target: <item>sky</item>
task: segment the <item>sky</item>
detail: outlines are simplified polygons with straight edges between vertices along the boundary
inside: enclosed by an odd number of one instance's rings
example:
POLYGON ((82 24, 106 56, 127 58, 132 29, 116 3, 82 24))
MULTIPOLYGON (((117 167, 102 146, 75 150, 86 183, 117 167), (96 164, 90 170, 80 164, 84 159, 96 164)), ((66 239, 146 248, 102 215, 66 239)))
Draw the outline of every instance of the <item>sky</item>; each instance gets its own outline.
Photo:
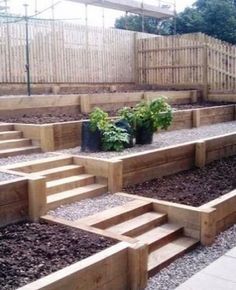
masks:
MULTIPOLYGON (((17 14, 24 15, 24 9, 23 4, 27 3, 29 5, 28 10, 29 15, 35 14, 35 11, 41 11, 51 6, 52 3, 56 4, 54 8, 54 12, 50 9, 37 16, 43 18, 52 18, 53 12, 56 19, 73 19, 73 23, 74 22, 81 24, 85 24, 85 5, 64 0, 60 1, 56 0, 7 0, 8 2, 9 9, 12 13, 17 14)), ((108 9, 103 9, 99 7, 92 6, 88 6, 88 25, 102 26, 104 21, 105 27, 112 27, 116 18, 124 15, 124 12, 117 11, 108 9)), ((176 3, 178 13, 186 7, 192 5, 196 0, 177 0, 176 3)), ((149 2, 153 3, 155 0, 144 0, 144 2, 149 2)), ((0 0, 0 5, 4 5, 4 0, 0 0)), ((168 2, 168 0, 165 1, 168 2)))

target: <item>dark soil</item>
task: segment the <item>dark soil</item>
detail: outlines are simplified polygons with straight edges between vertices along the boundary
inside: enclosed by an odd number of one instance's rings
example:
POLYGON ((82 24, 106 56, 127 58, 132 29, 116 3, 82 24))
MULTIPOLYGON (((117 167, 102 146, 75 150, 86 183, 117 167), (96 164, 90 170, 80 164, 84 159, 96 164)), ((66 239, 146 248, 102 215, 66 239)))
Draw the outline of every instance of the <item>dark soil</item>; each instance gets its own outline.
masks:
POLYGON ((173 175, 155 179, 142 183, 124 188, 124 191, 133 194, 178 203, 194 206, 200 206, 221 196, 235 189, 236 187, 236 156, 213 162, 202 169, 194 169, 186 171, 173 175))
POLYGON ((198 103, 188 104, 183 104, 177 105, 173 105, 173 108, 176 110, 185 110, 190 109, 205 108, 209 107, 218 106, 229 105, 233 103, 219 102, 196 102, 198 103))
POLYGON ((0 230, 0 290, 6 290, 15 289, 38 279, 99 252, 115 243, 114 241, 97 235, 59 225, 51 225, 35 223, 22 223, 5 227, 0 230))
MULTIPOLYGON (((9 114, 0 116, 0 122, 16 123, 35 124, 45 124, 63 122, 76 121, 81 120, 85 120, 89 118, 89 115, 87 114, 80 113, 61 108, 61 109, 56 108, 49 112, 45 113, 45 111, 41 109, 33 113, 20 113, 14 112, 14 114, 10 115, 9 114)), ((193 109, 206 107, 226 105, 230 103, 225 103, 203 102, 199 102, 194 104, 188 104, 174 105, 172 106, 174 110, 178 110, 193 109)), ((116 117, 119 109, 114 109, 113 111, 109 111, 108 113, 110 117, 116 117)))
MULTIPOLYGON (((15 123, 36 124, 45 124, 63 122, 76 121, 89 119, 89 115, 88 114, 78 113, 65 113, 61 112, 63 113, 42 113, 31 115, 33 114, 28 114, 26 113, 21 116, 1 117, 0 115, 0 122, 15 123)), ((116 112, 108 112, 110 117, 116 116, 116 112)))

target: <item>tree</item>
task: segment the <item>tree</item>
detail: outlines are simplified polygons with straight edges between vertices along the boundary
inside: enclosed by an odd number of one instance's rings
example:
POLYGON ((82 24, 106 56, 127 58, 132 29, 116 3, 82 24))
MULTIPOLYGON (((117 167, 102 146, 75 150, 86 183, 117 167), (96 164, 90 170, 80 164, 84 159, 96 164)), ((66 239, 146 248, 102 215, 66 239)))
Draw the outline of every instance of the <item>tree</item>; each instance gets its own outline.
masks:
MULTIPOLYGON (((124 29, 129 30, 142 32, 142 16, 138 15, 130 14, 130 15, 119 17, 121 18, 116 19, 115 23, 115 27, 119 29, 124 29)), ((151 17, 144 17, 144 32, 148 33, 157 34, 169 34, 168 27, 169 26, 163 26, 161 21, 155 18, 151 17)))
MULTIPOLYGON (((236 0, 197 0, 192 7, 188 7, 182 12, 177 15, 175 20, 176 22, 176 33, 180 34, 187 33, 201 32, 236 45, 236 0)), ((145 31, 150 33, 166 35, 174 34, 174 28, 175 24, 174 19, 162 20, 156 20, 146 16, 145 21, 145 31)), ((141 31, 141 17, 139 16, 130 15, 127 18, 128 25, 126 26, 125 17, 116 20, 115 27, 123 29, 135 30, 136 31, 141 31)))

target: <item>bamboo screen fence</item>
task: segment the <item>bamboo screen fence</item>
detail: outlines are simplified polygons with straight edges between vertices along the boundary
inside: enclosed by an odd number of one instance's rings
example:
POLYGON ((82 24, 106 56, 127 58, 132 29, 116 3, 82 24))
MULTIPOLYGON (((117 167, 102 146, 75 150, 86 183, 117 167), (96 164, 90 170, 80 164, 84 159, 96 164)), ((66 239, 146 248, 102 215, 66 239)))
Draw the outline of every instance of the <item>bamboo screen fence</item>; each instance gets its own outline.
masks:
MULTIPOLYGON (((29 23, 30 68, 31 74, 31 82, 36 83, 119 83, 134 82, 136 65, 134 52, 136 39, 144 37, 152 37, 148 34, 138 33, 114 29, 106 29, 95 27, 88 27, 81 25, 66 23, 34 20, 29 23)), ((8 24, 0 22, 0 83, 24 83, 26 79, 25 70, 25 24, 21 22, 8 24)))
POLYGON ((203 34, 198 33, 196 34, 191 34, 175 36, 159 37, 138 40, 137 48, 139 73, 138 74, 139 82, 143 84, 174 85, 202 85, 214 92, 236 92, 236 46, 234 46, 203 34))

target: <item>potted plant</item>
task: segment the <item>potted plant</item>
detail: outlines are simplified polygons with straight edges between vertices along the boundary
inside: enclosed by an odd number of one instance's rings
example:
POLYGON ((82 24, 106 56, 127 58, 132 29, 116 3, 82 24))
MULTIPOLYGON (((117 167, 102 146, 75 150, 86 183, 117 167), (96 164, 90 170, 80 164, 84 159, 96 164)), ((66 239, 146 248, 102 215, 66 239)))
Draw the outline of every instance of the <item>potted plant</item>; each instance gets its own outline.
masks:
POLYGON ((146 144, 151 144, 153 140, 153 134, 159 129, 167 129, 171 124, 173 116, 172 115, 172 109, 170 105, 166 101, 164 97, 159 98, 154 100, 150 102, 143 102, 137 105, 134 109, 134 115, 136 130, 136 143, 141 145, 146 144))
POLYGON ((81 151, 86 152, 94 152, 101 151, 102 147, 102 132, 107 125, 109 121, 108 118, 108 114, 102 110, 98 108, 95 108, 91 114, 89 115, 90 119, 89 121, 85 122, 82 123, 82 140, 81 151))

